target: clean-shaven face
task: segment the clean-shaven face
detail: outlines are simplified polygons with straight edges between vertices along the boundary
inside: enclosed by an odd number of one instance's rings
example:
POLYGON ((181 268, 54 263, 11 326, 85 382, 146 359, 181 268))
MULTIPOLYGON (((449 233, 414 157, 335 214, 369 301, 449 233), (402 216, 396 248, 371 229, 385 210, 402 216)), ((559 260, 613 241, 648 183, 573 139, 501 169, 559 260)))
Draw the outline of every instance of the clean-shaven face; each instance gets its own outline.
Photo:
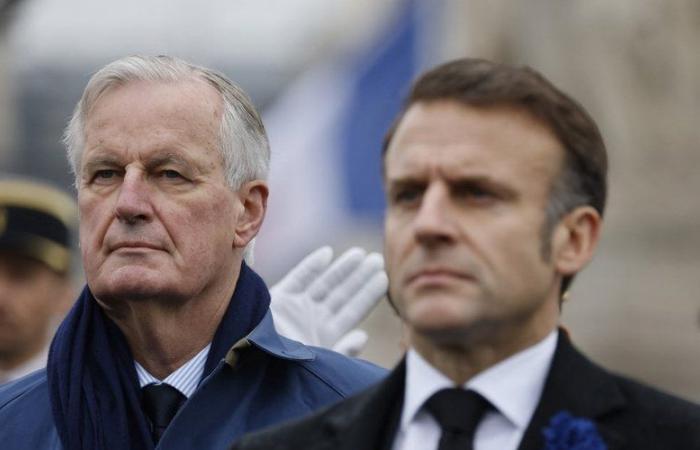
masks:
POLYGON ((388 204, 385 222, 385 254, 391 295, 411 330, 441 340, 461 339, 478 328, 529 333, 529 329, 550 328, 556 319, 557 284, 554 264, 543 257, 541 239, 550 187, 562 164, 563 152, 557 139, 548 129, 524 111, 506 107, 469 107, 453 101, 416 102, 405 114, 394 135, 385 157, 385 184, 388 204))
POLYGON ((79 172, 80 243, 87 282, 95 296, 103 302, 126 299, 159 298, 169 301, 186 300, 209 292, 226 290, 234 269, 233 232, 237 216, 237 194, 226 185, 219 144, 219 130, 222 112, 222 101, 215 89, 199 79, 177 83, 133 82, 110 89, 100 98, 89 113, 85 127, 85 145, 79 172))

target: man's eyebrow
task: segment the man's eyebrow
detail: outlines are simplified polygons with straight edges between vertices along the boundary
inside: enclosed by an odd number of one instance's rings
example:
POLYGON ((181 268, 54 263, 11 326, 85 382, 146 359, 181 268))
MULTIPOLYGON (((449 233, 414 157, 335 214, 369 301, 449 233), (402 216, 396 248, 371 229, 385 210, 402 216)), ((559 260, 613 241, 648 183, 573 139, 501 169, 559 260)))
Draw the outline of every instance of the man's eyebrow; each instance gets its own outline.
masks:
POLYGON ((149 168, 154 168, 169 164, 175 164, 179 166, 185 166, 189 167, 194 166, 191 161, 185 158, 180 155, 174 153, 168 152, 169 153, 158 154, 153 157, 149 159, 146 165, 149 168))
POLYGON ((82 172, 90 172, 94 170, 98 167, 113 167, 119 165, 118 159, 112 156, 108 155, 98 155, 91 158, 83 164, 82 172))
MULTIPOLYGON (((447 177, 446 182, 451 186, 457 186, 466 187, 470 186, 491 189, 507 197, 515 197, 517 193, 513 187, 494 178, 488 175, 455 175, 447 177)), ((388 190, 393 190, 408 187, 413 187, 425 185, 429 181, 420 176, 408 175, 399 175, 387 179, 386 184, 388 190)))
MULTIPOLYGON (((450 184, 469 183, 489 185, 499 185, 500 183, 492 177, 488 175, 474 174, 475 175, 465 174, 453 174, 444 176, 445 181, 450 184)), ((419 184, 428 182, 430 180, 422 175, 409 174, 399 174, 395 176, 387 178, 387 184, 419 184)))
POLYGON ((388 174, 386 177, 386 182, 391 184, 398 183, 396 184, 413 183, 417 183, 424 182, 425 177, 419 174, 412 173, 408 173, 404 172, 405 173, 400 173, 389 176, 388 174))
POLYGON ((474 176, 457 176, 448 181, 449 184, 453 186, 464 187, 475 187, 487 189, 499 194, 505 198, 517 198, 518 196, 517 190, 511 185, 505 182, 496 179, 488 175, 476 175, 474 176))

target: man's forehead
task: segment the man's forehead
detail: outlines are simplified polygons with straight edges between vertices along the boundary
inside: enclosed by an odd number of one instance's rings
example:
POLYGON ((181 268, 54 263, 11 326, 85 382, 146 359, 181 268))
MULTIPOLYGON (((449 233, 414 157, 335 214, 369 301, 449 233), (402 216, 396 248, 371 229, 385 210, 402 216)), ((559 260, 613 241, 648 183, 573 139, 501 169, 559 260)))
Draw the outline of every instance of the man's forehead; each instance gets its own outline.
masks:
POLYGON ((457 137, 464 139, 494 138, 522 140, 522 139, 545 138, 558 141, 557 136, 543 121, 521 106, 505 104, 485 105, 471 105, 448 99, 425 101, 415 103, 408 108, 397 127, 396 132, 389 148, 406 139, 419 140, 438 143, 453 140, 457 137))
POLYGON ((88 156, 92 160, 115 158, 114 151, 126 152, 130 149, 141 151, 146 149, 156 157, 164 158, 163 153, 177 154, 198 148, 215 149, 218 153, 222 108, 222 100, 218 92, 204 80, 189 79, 182 82, 134 81, 111 89, 102 95, 88 113, 84 131, 86 145, 83 163, 88 156))
POLYGON ((86 115, 86 122, 96 121, 100 115, 95 113, 104 109, 106 100, 110 99, 108 111, 116 107, 117 102, 144 105, 140 108, 148 108, 152 103, 154 97, 169 101, 172 109, 177 110, 181 109, 185 111, 204 106, 210 109, 217 119, 220 119, 223 109, 223 99, 220 93, 208 82, 200 78, 194 76, 175 81, 161 80, 132 80, 116 84, 105 89, 93 100, 86 115))
POLYGON ((517 108, 500 106, 496 107, 471 107, 452 101, 434 101, 427 103, 417 103, 410 107, 398 127, 385 156, 385 174, 388 179, 412 173, 439 170, 456 176, 471 173, 487 176, 490 172, 504 170, 511 171, 521 167, 529 171, 538 171, 553 167, 560 167, 564 153, 557 138, 551 130, 529 114, 517 108))

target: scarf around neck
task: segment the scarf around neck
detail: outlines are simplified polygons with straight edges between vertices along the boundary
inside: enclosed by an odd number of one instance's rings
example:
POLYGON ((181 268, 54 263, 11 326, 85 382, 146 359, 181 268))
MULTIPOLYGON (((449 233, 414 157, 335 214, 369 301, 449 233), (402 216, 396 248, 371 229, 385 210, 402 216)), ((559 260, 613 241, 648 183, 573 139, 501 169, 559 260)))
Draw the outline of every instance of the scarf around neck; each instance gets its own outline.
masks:
MULTIPOLYGON (((47 366, 47 374, 52 414, 63 447, 67 450, 150 450, 154 448, 147 420, 141 408, 141 396, 132 353, 122 332, 103 312, 86 286, 73 307, 58 329, 50 347, 47 366)), ((206 378, 224 357, 231 346, 251 332, 262 319, 269 308, 270 296, 264 281, 243 262, 239 277, 228 307, 214 335, 202 378, 206 378)))

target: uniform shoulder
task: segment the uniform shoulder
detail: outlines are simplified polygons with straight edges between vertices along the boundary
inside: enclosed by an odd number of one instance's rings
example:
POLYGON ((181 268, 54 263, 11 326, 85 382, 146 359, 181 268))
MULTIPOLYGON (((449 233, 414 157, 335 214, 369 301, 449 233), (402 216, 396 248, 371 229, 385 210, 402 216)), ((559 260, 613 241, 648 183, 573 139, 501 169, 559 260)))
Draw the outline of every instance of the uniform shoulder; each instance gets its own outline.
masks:
POLYGON ((35 393, 46 391, 47 387, 46 369, 42 369, 18 379, 0 386, 0 410, 3 410, 17 400, 27 396, 31 396, 35 393))

